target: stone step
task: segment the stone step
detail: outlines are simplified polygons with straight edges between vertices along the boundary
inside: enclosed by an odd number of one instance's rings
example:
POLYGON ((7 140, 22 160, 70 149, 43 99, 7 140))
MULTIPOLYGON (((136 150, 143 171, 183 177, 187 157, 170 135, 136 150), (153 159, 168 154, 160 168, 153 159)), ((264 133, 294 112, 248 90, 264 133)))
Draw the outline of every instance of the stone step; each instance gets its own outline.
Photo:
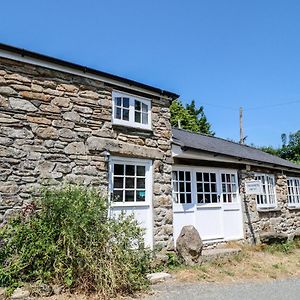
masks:
POLYGON ((217 258, 222 258, 228 256, 237 254, 241 252, 241 249, 239 248, 218 248, 214 249, 207 249, 202 251, 202 257, 201 255, 202 261, 209 261, 213 260, 217 258))
POLYGON ((149 280, 151 284, 155 284, 166 280, 169 279, 173 278, 172 277, 169 273, 163 272, 158 272, 156 273, 152 273, 147 275, 147 277, 149 280))

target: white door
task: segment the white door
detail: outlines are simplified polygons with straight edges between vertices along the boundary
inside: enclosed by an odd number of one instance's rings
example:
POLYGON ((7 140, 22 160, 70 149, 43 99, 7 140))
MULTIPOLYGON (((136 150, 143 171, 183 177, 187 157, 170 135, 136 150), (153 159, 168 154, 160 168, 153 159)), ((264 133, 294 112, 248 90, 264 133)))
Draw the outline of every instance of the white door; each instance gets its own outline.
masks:
POLYGON ((145 236, 145 244, 149 247, 153 248, 153 238, 152 193, 152 160, 147 160, 117 157, 112 157, 110 163, 110 180, 111 202, 111 213, 116 216, 122 212, 128 215, 133 214, 138 223, 145 231, 144 238, 145 236))
POLYGON ((173 200, 174 218, 173 222, 174 228, 174 236, 175 242, 183 226, 188 225, 194 225, 201 237, 205 241, 238 239, 243 238, 243 225, 240 200, 238 191, 237 172, 234 170, 208 168, 175 166, 173 169, 173 200))

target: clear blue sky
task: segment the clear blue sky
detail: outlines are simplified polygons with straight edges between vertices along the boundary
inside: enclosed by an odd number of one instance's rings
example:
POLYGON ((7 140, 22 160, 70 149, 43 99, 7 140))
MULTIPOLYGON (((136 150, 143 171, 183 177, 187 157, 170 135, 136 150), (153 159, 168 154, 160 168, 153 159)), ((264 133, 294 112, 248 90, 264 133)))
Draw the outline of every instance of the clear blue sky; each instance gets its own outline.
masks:
POLYGON ((284 132, 288 133, 300 130, 300 0, 268 0, 186 0, 105 0, 25 0, 1 1, 0 41, 9 44, 81 64, 179 93, 184 101, 195 99, 198 105, 204 105, 207 116, 218 136, 238 140, 239 136, 238 110, 241 105, 245 108, 244 125, 248 143, 259 145, 280 145, 280 135, 284 132))

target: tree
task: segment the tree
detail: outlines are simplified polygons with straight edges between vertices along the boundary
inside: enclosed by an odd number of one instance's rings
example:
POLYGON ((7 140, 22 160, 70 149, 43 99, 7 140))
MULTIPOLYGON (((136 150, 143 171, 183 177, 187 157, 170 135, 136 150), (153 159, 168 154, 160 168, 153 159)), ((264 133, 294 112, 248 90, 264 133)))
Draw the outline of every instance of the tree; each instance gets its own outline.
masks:
POLYGON ((182 129, 184 129, 199 133, 203 133, 205 134, 212 135, 216 134, 211 130, 211 124, 207 120, 205 115, 203 105, 197 108, 194 100, 192 100, 190 104, 186 104, 185 108, 180 100, 174 100, 170 106, 171 116, 171 123, 173 127, 179 127, 179 123, 182 129))
POLYGON ((297 132, 289 134, 288 138, 286 134, 282 134, 281 136, 282 142, 282 146, 278 148, 273 148, 272 146, 266 147, 261 147, 260 149, 265 152, 275 155, 276 155, 284 159, 292 161, 300 164, 300 130, 297 131, 297 132))
POLYGON ((298 130, 298 131, 289 135, 288 142, 282 146, 280 155, 282 158, 290 160, 297 163, 300 163, 300 130, 298 130))

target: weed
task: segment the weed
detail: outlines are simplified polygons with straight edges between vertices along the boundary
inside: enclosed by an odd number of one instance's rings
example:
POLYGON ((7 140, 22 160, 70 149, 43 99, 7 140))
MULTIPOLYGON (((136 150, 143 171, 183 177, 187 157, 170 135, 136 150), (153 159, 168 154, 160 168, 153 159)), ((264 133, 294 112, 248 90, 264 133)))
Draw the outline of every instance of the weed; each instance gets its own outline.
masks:
POLYGON ((117 218, 109 218, 107 200, 101 197, 96 189, 90 189, 82 187, 67 186, 60 189, 42 191, 41 196, 29 207, 3 227, 0 231, 0 285, 12 289, 25 283, 38 281, 48 283, 56 283, 72 289, 76 288, 88 292, 97 292, 105 299, 120 293, 129 293, 147 286, 146 274, 149 269, 150 261, 150 252, 143 246, 143 232, 131 215, 129 218, 122 214, 117 218))

